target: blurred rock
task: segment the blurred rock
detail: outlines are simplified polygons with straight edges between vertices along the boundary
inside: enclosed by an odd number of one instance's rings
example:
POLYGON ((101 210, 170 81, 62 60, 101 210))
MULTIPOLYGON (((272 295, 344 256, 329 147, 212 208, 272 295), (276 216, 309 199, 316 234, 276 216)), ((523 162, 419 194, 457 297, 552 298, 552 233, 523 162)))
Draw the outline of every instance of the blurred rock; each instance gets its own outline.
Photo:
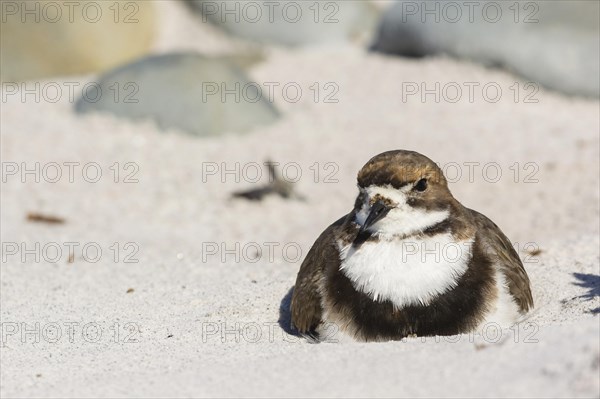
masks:
POLYGON ((600 1, 566 1, 498 2, 491 1, 474 2, 472 10, 462 2, 440 1, 429 4, 411 1, 398 1, 385 12, 380 24, 378 36, 371 49, 379 52, 409 56, 421 56, 444 53, 494 66, 502 66, 549 88, 571 94, 595 97, 600 96, 600 34, 599 29, 600 1))
POLYGON ((156 27, 156 17, 153 3, 146 1, 131 1, 125 2, 97 1, 60 2, 46 1, 2 1, 1 33, 2 66, 0 76, 3 81, 18 81, 103 71, 137 58, 147 53, 150 48, 156 27))
POLYGON ((232 2, 201 0, 188 0, 193 10, 198 11, 203 22, 211 22, 221 27, 226 31, 234 35, 259 42, 292 46, 298 46, 314 44, 346 42, 364 36, 371 35, 376 25, 377 11, 368 1, 360 0, 326 1, 328 2, 282 0, 275 2, 248 2, 240 1, 232 2))
POLYGON ((154 119, 162 129, 177 128, 198 136, 216 135, 225 132, 242 132, 258 125, 271 123, 278 118, 278 113, 269 101, 268 92, 255 83, 250 81, 239 67, 225 58, 210 58, 191 53, 181 53, 148 57, 110 72, 100 78, 99 84, 90 87, 76 103, 76 111, 80 113, 102 111, 135 120, 144 119, 154 119))

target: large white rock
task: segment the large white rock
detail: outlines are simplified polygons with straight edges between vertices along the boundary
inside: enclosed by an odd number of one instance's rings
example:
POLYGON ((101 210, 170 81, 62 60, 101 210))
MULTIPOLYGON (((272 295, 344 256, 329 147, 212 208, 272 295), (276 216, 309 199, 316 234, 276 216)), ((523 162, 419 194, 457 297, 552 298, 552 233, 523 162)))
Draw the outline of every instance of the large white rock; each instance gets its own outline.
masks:
POLYGON ((380 52, 410 56, 421 56, 442 53, 483 63, 487 65, 498 65, 514 71, 527 79, 535 81, 547 87, 570 94, 598 97, 600 90, 600 59, 599 4, 598 0, 584 1, 539 1, 521 2, 485 0, 481 2, 471 2, 472 8, 467 7, 468 2, 454 1, 418 2, 414 1, 397 1, 385 13, 380 24, 379 33, 372 48, 380 52))
POLYGON ((191 53, 180 53, 148 57, 110 72, 102 77, 97 86, 91 86, 76 103, 76 112, 83 113, 96 111, 107 112, 134 120, 152 119, 163 129, 175 128, 200 136, 208 136, 228 132, 240 133, 258 125, 271 123, 278 118, 278 112, 271 103, 268 94, 256 82, 250 82, 241 69, 227 58, 210 58, 191 53))
POLYGON ((20 1, 0 1, 1 16, 0 20, 2 63, 0 73, 2 81, 18 81, 96 72, 102 72, 148 53, 153 41, 157 23, 154 2, 142 1, 117 2, 113 1, 20 1))
POLYGON ((288 0, 272 1, 237 1, 189 0, 191 7, 199 11, 204 22, 211 22, 221 27, 228 32, 239 37, 261 42, 293 46, 314 44, 346 42, 356 37, 369 34, 375 28, 377 11, 368 1, 358 0, 328 1, 292 1, 288 0))

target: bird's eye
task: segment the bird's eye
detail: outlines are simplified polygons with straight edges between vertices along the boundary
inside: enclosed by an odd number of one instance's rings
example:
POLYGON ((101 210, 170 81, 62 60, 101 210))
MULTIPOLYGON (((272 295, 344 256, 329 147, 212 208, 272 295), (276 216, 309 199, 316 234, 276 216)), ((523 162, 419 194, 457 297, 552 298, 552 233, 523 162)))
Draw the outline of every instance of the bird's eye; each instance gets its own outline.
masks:
POLYGON ((415 185, 413 189, 417 191, 422 192, 426 190, 428 185, 427 180, 428 179, 422 178, 424 179, 420 179, 415 185))

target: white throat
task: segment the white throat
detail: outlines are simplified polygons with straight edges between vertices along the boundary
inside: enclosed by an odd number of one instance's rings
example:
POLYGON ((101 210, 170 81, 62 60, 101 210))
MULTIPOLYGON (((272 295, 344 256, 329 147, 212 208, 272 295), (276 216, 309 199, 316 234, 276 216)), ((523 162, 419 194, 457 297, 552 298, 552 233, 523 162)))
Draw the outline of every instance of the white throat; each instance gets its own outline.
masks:
MULTIPOLYGON (((399 190, 389 187, 370 186, 364 189, 369 198, 373 198, 378 195, 393 201, 396 205, 387 215, 372 226, 368 230, 382 239, 391 239, 398 236, 403 237, 419 233, 445 220, 449 217, 449 210, 429 211, 412 207, 407 204, 408 194, 412 187, 406 186, 399 190)), ((362 226, 370 212, 366 202, 356 215, 356 222, 362 226)))

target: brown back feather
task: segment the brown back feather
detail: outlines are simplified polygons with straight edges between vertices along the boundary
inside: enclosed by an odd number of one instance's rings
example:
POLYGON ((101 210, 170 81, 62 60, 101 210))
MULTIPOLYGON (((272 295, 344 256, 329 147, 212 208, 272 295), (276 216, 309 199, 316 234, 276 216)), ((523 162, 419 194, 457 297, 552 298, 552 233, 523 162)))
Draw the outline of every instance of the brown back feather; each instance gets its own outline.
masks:
POLYGON ((307 333, 316 327, 321 321, 322 314, 321 301, 321 295, 319 291, 321 281, 324 277, 327 262, 336 262, 340 263, 339 255, 335 240, 335 229, 343 224, 348 215, 346 215, 328 227, 317 239, 308 253, 299 270, 291 301, 291 318, 293 326, 301 333, 307 333))
POLYGON ((484 215, 471 209, 467 209, 475 224, 478 232, 482 238, 489 254, 497 264, 506 279, 510 293, 515 299, 522 313, 524 313, 533 308, 533 300, 530 288, 530 282, 519 256, 513 247, 511 242, 503 233, 497 225, 484 215))

